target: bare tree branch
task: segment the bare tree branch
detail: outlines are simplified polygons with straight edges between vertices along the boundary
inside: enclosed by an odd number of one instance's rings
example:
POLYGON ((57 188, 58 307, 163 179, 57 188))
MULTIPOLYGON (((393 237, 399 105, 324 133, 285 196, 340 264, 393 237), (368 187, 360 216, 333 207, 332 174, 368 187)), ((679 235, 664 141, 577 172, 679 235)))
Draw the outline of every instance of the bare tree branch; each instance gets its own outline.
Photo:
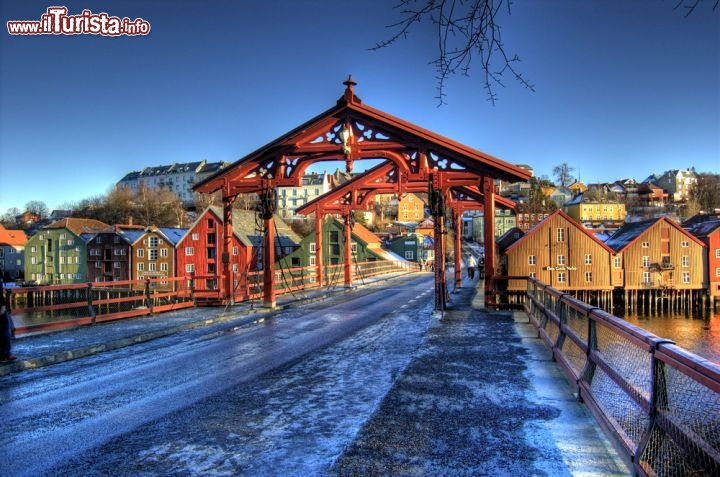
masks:
MULTIPOLYGON (((706 0, 678 0, 673 10, 684 9, 686 11, 684 16, 687 17, 692 14, 699 5, 706 0)), ((713 3, 712 11, 717 11, 720 4, 720 0, 711 0, 711 3, 713 3)))
POLYGON ((390 46, 399 40, 407 38, 412 28, 417 24, 427 21, 437 28, 438 51, 437 58, 430 63, 435 66, 439 105, 445 104, 445 92, 447 80, 454 75, 470 76, 472 61, 478 61, 483 72, 483 86, 488 96, 488 100, 494 104, 497 100, 496 87, 505 87, 503 75, 508 75, 533 92, 535 87, 515 68, 520 59, 517 55, 508 55, 502 40, 498 19, 502 13, 511 14, 511 0, 400 0, 395 8, 399 9, 403 19, 389 27, 397 32, 387 40, 378 43, 371 49, 375 50, 390 46))

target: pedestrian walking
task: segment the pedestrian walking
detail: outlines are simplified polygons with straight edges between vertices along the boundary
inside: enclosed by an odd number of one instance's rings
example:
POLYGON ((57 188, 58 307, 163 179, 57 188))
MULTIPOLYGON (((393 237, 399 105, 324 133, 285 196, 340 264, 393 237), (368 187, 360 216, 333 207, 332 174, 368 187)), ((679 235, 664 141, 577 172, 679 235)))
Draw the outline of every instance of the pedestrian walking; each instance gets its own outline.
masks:
POLYGON ((475 270, 477 266, 477 262, 474 256, 470 255, 468 259, 467 264, 468 275, 471 280, 474 279, 475 271, 475 270))
POLYGON ((17 358, 11 354, 12 341, 15 336, 15 328, 12 320, 9 303, 6 301, 4 288, 2 284, 2 280, 0 280, 0 362, 13 361, 17 358))

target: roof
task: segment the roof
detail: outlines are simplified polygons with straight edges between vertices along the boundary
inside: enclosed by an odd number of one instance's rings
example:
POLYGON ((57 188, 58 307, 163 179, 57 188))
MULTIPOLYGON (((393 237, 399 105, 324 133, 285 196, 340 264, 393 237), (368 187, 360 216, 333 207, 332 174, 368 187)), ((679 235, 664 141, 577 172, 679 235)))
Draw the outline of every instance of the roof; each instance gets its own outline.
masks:
POLYGON ((692 224, 684 228, 695 237, 701 239, 707 239, 711 235, 719 230, 720 230, 720 219, 715 220, 711 220, 692 224))
POLYGON ((188 230, 187 228, 170 228, 162 227, 158 229, 173 245, 178 243, 188 230))
MULTIPOLYGON (((330 108, 235 162, 223 170, 205 179, 194 185, 194 190, 201 192, 213 192, 227 186, 226 179, 242 181, 246 178, 259 185, 262 178, 256 174, 260 171, 269 179, 282 179, 283 175, 296 170, 302 172, 307 165, 307 161, 297 167, 277 161, 278 154, 292 156, 298 154, 298 145, 308 140, 307 149, 299 154, 304 158, 311 158, 314 154, 309 151, 317 150, 320 144, 315 142, 316 138, 325 138, 324 134, 341 122, 358 121, 380 124, 385 129, 381 134, 395 136, 398 144, 431 143, 433 150, 429 157, 448 156, 455 161, 484 174, 489 173, 496 178, 511 181, 523 181, 529 179, 531 175, 528 171, 379 110, 366 105, 355 95, 354 88, 355 82, 350 78, 343 83, 347 86, 342 97, 330 108), (273 170, 266 169, 269 164, 273 170)), ((337 136, 321 140, 333 149, 336 145, 340 155, 342 144, 337 136)), ((361 145, 366 139, 356 142, 361 145)))
POLYGON ((678 224, 664 216, 659 217, 636 222, 627 222, 608 238, 605 243, 618 253, 633 244, 651 228, 662 222, 667 224, 689 237, 699 244, 705 246, 702 242, 681 227, 678 224))
POLYGON ((605 243, 597 239, 594 234, 591 233, 567 214, 560 209, 557 210, 538 223, 523 236, 507 247, 504 251, 504 253, 508 253, 521 244, 530 239, 550 221, 558 215, 562 217, 582 233, 586 235, 603 248, 613 254, 613 250, 605 243))
POLYGON ((23 247, 27 242, 27 236, 23 230, 9 230, 0 224, 0 246, 23 247))
POLYGON ((109 228, 109 225, 94 219, 64 218, 43 227, 43 229, 66 229, 78 236, 82 236, 84 234, 93 234, 102 232, 109 228))
POLYGON ((496 239, 497 248, 498 252, 503 252, 518 240, 526 234, 519 228, 517 227, 513 227, 496 239))
POLYGON ((720 213, 699 213, 690 218, 686 220, 682 223, 682 227, 686 228, 691 225, 698 223, 716 220, 720 220, 720 213))

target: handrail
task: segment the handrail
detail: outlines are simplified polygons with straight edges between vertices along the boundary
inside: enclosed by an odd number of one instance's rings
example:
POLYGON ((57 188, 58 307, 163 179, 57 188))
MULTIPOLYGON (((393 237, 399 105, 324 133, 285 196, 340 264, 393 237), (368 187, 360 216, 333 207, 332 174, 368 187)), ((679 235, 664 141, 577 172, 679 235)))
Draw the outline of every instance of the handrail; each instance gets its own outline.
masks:
POLYGON ((634 325, 574 298, 534 279, 528 279, 525 310, 543 341, 568 378, 577 385, 579 399, 586 403, 599 422, 614 436, 638 475, 653 476, 720 475, 720 366, 634 325))

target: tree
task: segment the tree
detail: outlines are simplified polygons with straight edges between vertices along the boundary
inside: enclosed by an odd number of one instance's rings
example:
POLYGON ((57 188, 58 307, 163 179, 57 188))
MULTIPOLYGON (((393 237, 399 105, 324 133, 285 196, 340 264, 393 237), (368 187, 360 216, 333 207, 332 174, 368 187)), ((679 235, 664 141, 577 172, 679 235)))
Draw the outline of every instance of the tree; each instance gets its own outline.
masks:
POLYGON ((18 226, 16 219, 21 213, 19 209, 13 207, 8 209, 7 209, 5 213, 0 218, 0 223, 7 228, 14 228, 18 226))
POLYGON ((377 43, 373 49, 385 48, 409 36, 411 29, 417 24, 428 23, 437 30, 438 40, 437 58, 430 63, 435 66, 437 80, 438 100, 440 104, 445 104, 445 85, 450 76, 458 74, 469 76, 472 60, 479 61, 483 76, 483 86, 488 96, 488 100, 494 104, 497 99, 495 87, 504 87, 504 75, 507 74, 529 90, 534 91, 534 86, 515 68, 520 59, 517 55, 509 55, 506 51, 502 40, 499 21, 503 15, 510 15, 511 0, 400 0, 395 8, 399 9, 403 18, 389 27, 397 29, 396 33, 387 40, 377 43))
POLYGON ((710 173, 697 173, 697 182, 691 190, 688 202, 688 210, 692 210, 698 212, 702 211, 710 213, 716 209, 720 209, 720 174, 710 173))
POLYGON ((571 173, 574 169, 566 163, 561 164, 553 168, 553 174, 559 183, 560 187, 564 188, 571 184, 574 179, 571 173))
POLYGON ((45 202, 41 201, 28 201, 25 206, 26 211, 28 211, 38 215, 41 220, 47 218, 49 215, 49 210, 45 202))
MULTIPOLYGON (((500 21, 504 20, 503 15, 510 16, 512 0, 398 0, 394 8, 400 10, 401 19, 388 27, 397 30, 389 39, 377 43, 373 50, 384 48, 408 37, 415 26, 423 23, 437 32, 437 57, 430 63, 435 66, 439 105, 445 104, 445 86, 448 78, 457 74, 470 76, 471 63, 479 64, 482 75, 482 83, 490 102, 494 105, 497 99, 495 91, 497 87, 504 87, 504 74, 508 75, 530 91, 534 91, 534 87, 517 68, 520 58, 515 54, 508 54, 502 41, 500 21)), ((675 0, 674 10, 685 10, 685 17, 691 15, 704 0, 675 0)), ((709 0, 713 12, 720 10, 720 0, 709 0)))

